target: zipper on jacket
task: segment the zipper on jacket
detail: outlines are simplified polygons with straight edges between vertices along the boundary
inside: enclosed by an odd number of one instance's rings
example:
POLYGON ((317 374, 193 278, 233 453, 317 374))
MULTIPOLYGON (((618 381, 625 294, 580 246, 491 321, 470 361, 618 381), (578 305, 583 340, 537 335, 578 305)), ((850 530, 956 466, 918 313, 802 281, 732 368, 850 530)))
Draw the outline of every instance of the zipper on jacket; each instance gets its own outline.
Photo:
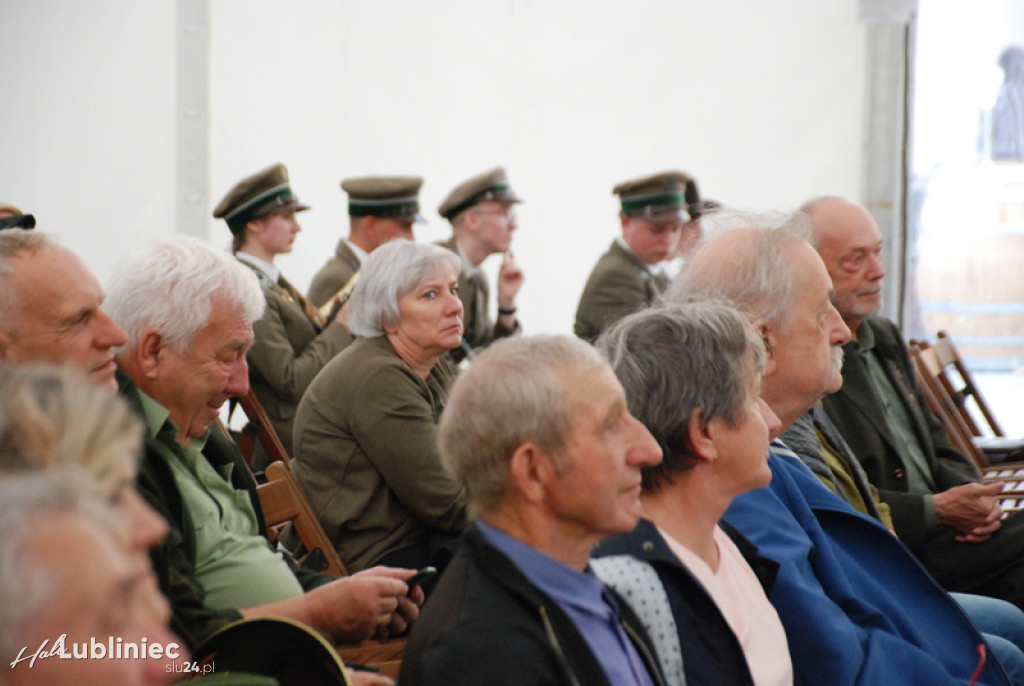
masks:
POLYGON ((565 670, 574 686, 581 686, 572 670, 556 636, 547 614, 546 609, 543 605, 539 605, 538 610, 541 617, 545 632, 558 657, 563 664, 565 670))

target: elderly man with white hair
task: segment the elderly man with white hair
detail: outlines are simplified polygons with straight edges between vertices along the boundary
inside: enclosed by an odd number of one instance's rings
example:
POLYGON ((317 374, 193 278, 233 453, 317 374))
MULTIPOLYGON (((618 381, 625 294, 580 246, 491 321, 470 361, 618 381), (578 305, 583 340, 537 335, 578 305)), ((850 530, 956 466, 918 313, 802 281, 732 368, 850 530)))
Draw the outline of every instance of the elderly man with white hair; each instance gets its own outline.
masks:
MULTIPOLYGON (((996 660, 983 658, 988 647, 962 610, 877 519, 862 514, 827 489, 784 444, 775 442, 768 462, 773 475, 769 486, 735 497, 723 518, 759 547, 760 554, 781 564, 769 596, 786 630, 797 684, 955 684, 977 679, 978 683, 1007 684, 1007 676, 996 660)), ((841 348, 851 334, 830 299, 833 283, 823 262, 807 240, 811 231, 805 216, 797 214, 778 225, 777 217, 739 217, 741 228, 721 232, 698 249, 669 290, 670 299, 725 298, 746 314, 765 346, 767 358, 761 395, 786 429, 841 383, 841 348)))
POLYGON ((403 580, 414 572, 380 567, 341 580, 297 568, 293 560, 269 545, 253 478, 233 443, 213 426, 223 402, 249 388, 245 353, 253 342, 252 322, 263 313, 264 299, 258 285, 246 268, 198 240, 178 236, 128 257, 119 267, 110 285, 109 310, 127 332, 128 340, 117 355, 121 392, 143 417, 148 428, 138 484, 145 498, 170 523, 171 564, 196 585, 206 606, 230 617, 282 616, 297 620, 339 639, 361 639, 393 629, 402 630, 418 613, 419 590, 410 591, 403 580))

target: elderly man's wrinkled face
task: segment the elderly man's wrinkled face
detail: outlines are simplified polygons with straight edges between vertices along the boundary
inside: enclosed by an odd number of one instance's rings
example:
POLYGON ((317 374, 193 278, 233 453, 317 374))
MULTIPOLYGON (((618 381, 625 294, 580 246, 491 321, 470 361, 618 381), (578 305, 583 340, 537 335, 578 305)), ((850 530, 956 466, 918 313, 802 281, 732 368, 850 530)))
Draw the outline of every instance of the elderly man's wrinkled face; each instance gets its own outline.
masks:
MULTIPOLYGON (((146 580, 145 571, 131 560, 109 534, 92 521, 75 513, 51 513, 35 521, 33 536, 27 540, 23 559, 48 568, 57 588, 49 603, 22 625, 20 635, 26 651, 21 657, 30 657, 7 670, 6 683, 16 686, 64 684, 79 686, 145 686, 171 682, 177 675, 168 670, 169 663, 186 661, 189 656, 181 641, 166 628, 166 621, 155 621, 148 608, 139 606, 142 596, 136 591, 146 580), (30 658, 45 640, 48 648, 65 633, 67 653, 72 656, 72 644, 85 644, 90 649, 93 640, 107 648, 122 638, 121 647, 130 642, 138 645, 158 643, 165 649, 176 643, 178 657, 135 659, 61 659, 57 656, 37 660, 30 668, 30 658)), ((7 665, 19 657, 4 656, 7 665)))
POLYGON ((808 408, 826 393, 836 390, 841 385, 842 345, 850 339, 850 331, 831 302, 831 281, 822 261, 809 244, 802 241, 792 243, 789 251, 791 256, 790 263, 795 275, 795 297, 792 308, 784 317, 784 321, 777 323, 767 337, 771 349, 770 354, 775 366, 773 374, 776 385, 782 388, 791 396, 807 400, 808 408))
POLYGON ((221 407, 228 398, 244 395, 248 389, 248 369, 245 355, 254 338, 251 324, 242 310, 229 304, 224 299, 214 298, 207 326, 199 332, 188 350, 181 355, 168 345, 162 347, 149 394, 170 412, 171 418, 179 428, 179 442, 184 443, 187 439, 201 436, 218 416, 221 407))
POLYGON ((560 465, 558 476, 547 488, 550 510, 566 525, 577 528, 580 536, 602 536, 631 531, 640 518, 641 468, 660 463, 662 456, 661 449, 646 427, 628 412, 624 390, 610 367, 606 366, 595 370, 566 372, 565 383, 575 418, 565 446, 556 463, 560 465))
POLYGON ((877 314, 881 307, 881 282, 886 273, 881 258, 883 240, 880 232, 872 216, 864 208, 846 201, 825 201, 824 206, 813 214, 819 237, 817 248, 832 279, 834 289, 833 302, 848 325, 855 328, 863 318, 877 314))
POLYGON ((10 333, 0 333, 0 357, 11 362, 45 362, 58 365, 68 365, 86 374, 95 383, 116 390, 114 348, 125 343, 127 334, 101 309, 104 294, 96 278, 72 252, 60 246, 50 246, 34 254, 25 252, 10 259, 10 281, 17 290, 21 306, 17 321, 2 326, 10 333))

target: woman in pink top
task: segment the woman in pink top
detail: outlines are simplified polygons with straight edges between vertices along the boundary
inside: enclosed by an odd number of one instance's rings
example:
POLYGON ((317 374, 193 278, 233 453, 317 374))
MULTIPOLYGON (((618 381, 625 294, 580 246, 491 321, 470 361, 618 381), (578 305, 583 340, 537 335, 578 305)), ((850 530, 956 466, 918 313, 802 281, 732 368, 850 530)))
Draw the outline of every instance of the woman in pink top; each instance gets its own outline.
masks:
POLYGON ((735 496, 768 484, 772 476, 767 464, 769 433, 779 430, 779 420, 759 397, 764 363, 763 343, 742 314, 720 303, 687 303, 653 308, 623 319, 599 340, 624 388, 631 413, 646 425, 663 449, 664 461, 643 471, 643 519, 635 532, 603 542, 595 553, 594 568, 608 584, 616 588, 645 619, 670 682, 688 684, 745 684, 759 686, 791 686, 794 678, 784 628, 765 594, 774 576, 775 564, 757 555, 755 547, 719 520, 735 496))

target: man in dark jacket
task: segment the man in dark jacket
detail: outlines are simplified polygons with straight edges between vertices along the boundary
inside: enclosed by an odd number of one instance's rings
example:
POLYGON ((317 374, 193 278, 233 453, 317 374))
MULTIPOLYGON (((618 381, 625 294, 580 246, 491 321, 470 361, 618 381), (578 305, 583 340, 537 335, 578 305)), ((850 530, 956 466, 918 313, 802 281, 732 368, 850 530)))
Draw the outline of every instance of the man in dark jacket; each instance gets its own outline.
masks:
POLYGON ((651 435, 627 410, 623 391, 607 363, 588 345, 567 335, 504 339, 491 345, 456 382, 440 426, 441 453, 446 466, 466 483, 471 507, 480 515, 439 582, 412 633, 403 660, 400 682, 405 686, 421 684, 549 684, 610 685, 663 683, 651 646, 636 617, 600 581, 587 566, 591 547, 604 536, 631 530, 640 518, 640 468, 659 462, 662 453, 651 435))
POLYGON ((865 208, 841 198, 825 197, 809 202, 804 208, 815 224, 815 245, 833 281, 833 302, 853 334, 844 346, 843 388, 824 399, 825 409, 891 510, 896 533, 946 589, 1003 598, 1024 609, 1024 518, 1012 517, 1002 521, 997 497, 1003 485, 979 483, 979 475, 971 461, 952 446, 939 420, 930 412, 914 378, 914 371, 898 326, 886 319, 874 316, 880 310, 881 282, 886 272, 881 261, 882 238, 874 219, 865 208))

